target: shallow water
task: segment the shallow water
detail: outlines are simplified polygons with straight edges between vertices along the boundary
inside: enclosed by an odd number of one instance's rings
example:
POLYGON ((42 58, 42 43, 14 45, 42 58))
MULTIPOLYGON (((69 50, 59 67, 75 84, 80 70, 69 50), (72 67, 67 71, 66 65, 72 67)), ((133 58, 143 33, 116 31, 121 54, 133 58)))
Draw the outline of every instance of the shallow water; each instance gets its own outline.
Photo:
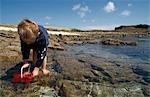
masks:
POLYGON ((150 83, 150 48, 150 37, 144 37, 142 38, 131 38, 125 39, 123 40, 135 41, 139 44, 136 46, 111 46, 96 44, 90 44, 76 45, 70 46, 68 47, 70 54, 75 55, 77 58, 79 54, 80 55, 84 55, 93 57, 98 58, 96 57, 106 59, 108 61, 112 62, 116 64, 121 63, 125 65, 127 65, 127 64, 131 66, 133 70, 133 72, 143 77, 143 78, 146 82, 150 83))
POLYGON ((150 44, 150 37, 145 37, 141 38, 133 38, 123 39, 126 40, 134 41, 138 42, 138 45, 136 46, 111 46, 95 44, 89 44, 79 45, 71 46, 69 50, 73 53, 76 54, 88 54, 94 57, 98 57, 105 58, 110 60, 126 62, 130 62, 128 61, 139 63, 145 63, 149 64, 150 62, 150 56, 149 58, 150 52, 149 48, 150 44))

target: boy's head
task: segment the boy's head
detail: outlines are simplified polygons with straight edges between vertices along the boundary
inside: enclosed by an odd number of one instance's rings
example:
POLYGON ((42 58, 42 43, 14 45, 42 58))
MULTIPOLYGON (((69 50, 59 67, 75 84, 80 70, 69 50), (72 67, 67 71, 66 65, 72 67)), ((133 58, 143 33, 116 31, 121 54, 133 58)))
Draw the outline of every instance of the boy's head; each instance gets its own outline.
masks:
POLYGON ((18 33, 20 37, 21 40, 28 44, 30 44, 34 43, 38 35, 38 29, 39 31, 38 26, 34 21, 27 19, 25 19, 21 21, 18 26, 18 33))

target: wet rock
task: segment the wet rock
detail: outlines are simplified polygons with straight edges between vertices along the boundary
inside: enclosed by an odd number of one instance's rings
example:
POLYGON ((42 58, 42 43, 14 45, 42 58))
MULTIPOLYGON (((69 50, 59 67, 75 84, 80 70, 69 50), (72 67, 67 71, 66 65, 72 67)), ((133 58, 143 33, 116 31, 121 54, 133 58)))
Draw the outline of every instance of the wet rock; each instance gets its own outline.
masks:
POLYGON ((120 46, 127 45, 136 46, 138 44, 135 42, 130 42, 124 41, 117 39, 105 39, 100 42, 104 45, 111 45, 120 46))
POLYGON ((21 47, 19 46, 8 46, 4 49, 7 49, 11 51, 21 52, 19 51, 21 51, 21 47))
POLYGON ((63 70, 61 66, 57 63, 53 64, 52 65, 52 69, 56 72, 61 73, 63 70))
POLYGON ((49 47, 47 47, 53 50, 61 50, 61 51, 65 50, 63 47, 51 46, 49 47))
POLYGON ((47 86, 45 87, 41 86, 39 90, 38 91, 40 95, 38 96, 43 97, 59 97, 57 94, 57 93, 54 89, 47 86))
POLYGON ((62 42, 60 42, 60 39, 55 37, 55 39, 53 35, 49 41, 50 43, 48 47, 49 48, 55 50, 65 50, 63 46, 62 42))
POLYGON ((143 85, 142 87, 143 93, 145 97, 150 97, 150 85, 143 85))
POLYGON ((10 34, 13 32, 9 31, 11 32, 7 32, 3 31, 5 32, 0 32, 0 37, 9 38, 15 38, 14 34, 10 34))
POLYGON ((110 78, 112 77, 102 68, 95 65, 91 64, 91 68, 95 70, 97 70, 103 73, 104 75, 109 77, 110 78))
POLYGON ((60 85, 61 85, 61 87, 59 91, 59 93, 61 96, 62 97, 132 97, 130 96, 135 97, 144 97, 144 94, 143 94, 141 86, 137 85, 130 83, 132 84, 120 84, 119 87, 116 85, 106 84, 94 83, 88 82, 74 81, 64 80, 66 81, 62 81, 60 85))
POLYGON ((82 97, 81 94, 78 93, 81 92, 77 90, 74 85, 73 85, 67 81, 63 81, 63 82, 60 87, 59 94, 61 97, 82 97))
POLYGON ((150 72, 145 70, 138 66, 132 68, 134 73, 135 73, 142 76, 144 81, 148 83, 150 83, 150 72))
POLYGON ((68 41, 66 42, 65 43, 65 44, 72 45, 82 45, 84 43, 81 41, 68 41))

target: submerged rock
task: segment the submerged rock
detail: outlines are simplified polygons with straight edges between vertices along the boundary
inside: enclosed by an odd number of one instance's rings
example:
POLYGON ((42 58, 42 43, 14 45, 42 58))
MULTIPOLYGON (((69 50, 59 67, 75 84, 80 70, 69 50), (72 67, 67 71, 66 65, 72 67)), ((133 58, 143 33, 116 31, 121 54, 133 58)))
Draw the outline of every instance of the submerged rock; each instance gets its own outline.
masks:
POLYGON ((132 67, 134 73, 138 74, 138 75, 142 76, 143 80, 147 83, 150 83, 150 72, 145 70, 138 66, 134 67, 132 67))

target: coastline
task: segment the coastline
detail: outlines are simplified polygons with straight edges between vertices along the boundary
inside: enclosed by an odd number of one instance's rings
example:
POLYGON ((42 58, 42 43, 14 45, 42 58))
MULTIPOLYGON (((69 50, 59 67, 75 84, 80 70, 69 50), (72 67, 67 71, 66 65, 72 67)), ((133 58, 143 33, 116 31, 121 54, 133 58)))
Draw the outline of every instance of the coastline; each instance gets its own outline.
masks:
MULTIPOLYGON (((44 96, 50 95, 53 97, 85 97, 92 96, 96 97, 113 96, 124 97, 127 95, 134 97, 149 97, 149 83, 144 81, 143 77, 138 75, 133 71, 133 67, 131 66, 132 62, 114 62, 102 57, 95 57, 95 56, 80 52, 75 54, 71 53, 75 51, 69 50, 72 46, 88 44, 88 43, 95 44, 99 44, 102 38, 108 38, 119 39, 123 37, 127 37, 140 36, 135 34, 114 33, 108 32, 110 33, 99 33, 97 32, 93 34, 89 33, 90 34, 79 32, 83 34, 75 34, 77 35, 57 33, 51 35, 50 40, 49 38, 50 43, 48 51, 48 69, 52 71, 53 76, 43 77, 45 76, 40 75, 41 78, 38 78, 37 82, 31 83, 27 89, 22 90, 22 85, 15 87, 11 81, 11 74, 20 67, 13 68, 21 61, 20 42, 18 35, 12 31, 0 31, 0 45, 1 49, 0 56, 0 66, 1 64, 0 71, 1 79, 0 81, 1 85, 0 92, 3 97, 7 92, 11 96, 15 96, 15 95, 24 97, 25 96, 41 96, 46 95, 44 96)), ((141 33, 140 37, 145 36, 141 33)))

